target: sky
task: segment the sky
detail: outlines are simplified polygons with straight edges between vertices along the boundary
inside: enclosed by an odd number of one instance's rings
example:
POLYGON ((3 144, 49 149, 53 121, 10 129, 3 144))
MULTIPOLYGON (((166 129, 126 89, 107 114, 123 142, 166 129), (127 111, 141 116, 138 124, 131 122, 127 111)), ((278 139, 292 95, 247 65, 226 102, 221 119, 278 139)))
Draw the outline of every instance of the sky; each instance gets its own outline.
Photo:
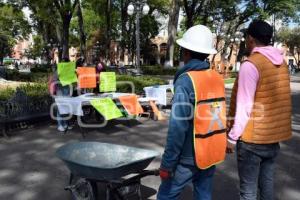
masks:
POLYGON ((31 21, 30 16, 31 12, 28 7, 24 8, 23 9, 23 14, 24 12, 26 19, 27 17, 28 21, 31 21))

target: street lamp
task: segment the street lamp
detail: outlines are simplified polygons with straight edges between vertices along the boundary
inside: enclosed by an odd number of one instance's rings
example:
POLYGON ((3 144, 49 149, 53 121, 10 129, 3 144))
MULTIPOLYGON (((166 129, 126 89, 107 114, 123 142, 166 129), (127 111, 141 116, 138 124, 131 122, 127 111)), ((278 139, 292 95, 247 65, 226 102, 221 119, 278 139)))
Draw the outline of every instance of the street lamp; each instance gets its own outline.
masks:
POLYGON ((127 8, 127 14, 131 16, 135 14, 133 13, 136 13, 136 67, 139 74, 140 71, 140 20, 141 14, 146 15, 149 13, 150 9, 150 7, 145 3, 141 1, 136 1, 134 2, 129 4, 127 8))
POLYGON ((93 47, 92 51, 92 55, 93 63, 95 59, 97 59, 100 53, 100 50, 101 46, 99 41, 97 41, 95 45, 93 47))

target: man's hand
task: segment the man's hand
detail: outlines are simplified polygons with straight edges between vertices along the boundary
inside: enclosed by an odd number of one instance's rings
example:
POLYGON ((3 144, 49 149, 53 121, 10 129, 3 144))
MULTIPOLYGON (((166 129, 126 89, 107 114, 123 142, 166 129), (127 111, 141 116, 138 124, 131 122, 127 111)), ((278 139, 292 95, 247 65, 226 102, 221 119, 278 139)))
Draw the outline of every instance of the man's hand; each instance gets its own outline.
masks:
POLYGON ((169 171, 164 169, 160 169, 159 171, 159 175, 162 180, 165 180, 171 178, 171 172, 169 172, 169 171))
POLYGON ((228 140, 227 142, 226 153, 230 154, 235 152, 234 151, 236 145, 232 143, 231 144, 228 140))

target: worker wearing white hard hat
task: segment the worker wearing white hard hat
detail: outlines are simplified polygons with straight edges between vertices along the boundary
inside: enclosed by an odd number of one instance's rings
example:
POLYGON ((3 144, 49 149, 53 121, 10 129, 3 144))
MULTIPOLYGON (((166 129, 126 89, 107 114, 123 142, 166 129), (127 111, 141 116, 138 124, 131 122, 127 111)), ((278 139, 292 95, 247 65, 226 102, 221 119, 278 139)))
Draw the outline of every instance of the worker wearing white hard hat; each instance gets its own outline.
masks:
POLYGON ((177 44, 183 48, 196 52, 206 54, 216 54, 217 52, 215 48, 214 49, 213 35, 211 31, 205 26, 201 25, 197 25, 188 29, 181 39, 177 40, 177 44))
POLYGON ((193 198, 197 200, 211 200, 212 180, 215 170, 215 165, 224 159, 226 140, 224 119, 218 118, 224 110, 220 105, 225 105, 224 90, 224 83, 216 72, 211 71, 209 64, 206 60, 210 54, 218 53, 214 47, 214 40, 212 32, 205 26, 199 25, 190 28, 181 39, 177 40, 177 44, 182 47, 183 53, 184 67, 179 69, 175 76, 174 81, 175 92, 172 103, 172 108, 166 145, 162 159, 160 169, 160 175, 162 182, 159 188, 157 200, 173 200, 178 199, 184 187, 193 182, 194 190, 193 198), (196 115, 197 111, 202 112, 209 117, 213 116, 213 120, 204 121, 196 115), (222 93, 218 98, 214 98, 215 90, 222 93), (215 146, 218 154, 215 156, 213 151, 215 146), (201 135, 204 130, 210 133, 201 135), (211 144, 211 141, 217 141, 217 144, 211 144), (211 110, 211 105, 217 105, 211 110))

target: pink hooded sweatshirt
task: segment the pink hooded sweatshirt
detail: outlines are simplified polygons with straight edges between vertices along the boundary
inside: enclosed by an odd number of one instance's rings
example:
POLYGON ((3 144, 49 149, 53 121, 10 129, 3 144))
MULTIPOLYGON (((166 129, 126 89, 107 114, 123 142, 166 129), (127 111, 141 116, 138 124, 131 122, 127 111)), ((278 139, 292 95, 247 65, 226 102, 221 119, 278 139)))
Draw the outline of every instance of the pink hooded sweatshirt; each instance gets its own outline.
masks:
MULTIPOLYGON (((241 68, 239 74, 238 86, 237 99, 237 106, 234 125, 228 135, 228 141, 231 143, 236 144, 236 142, 241 136, 247 124, 251 114, 253 106, 256 89, 259 78, 259 74, 255 66, 251 62, 247 61, 241 65, 241 68)), ((271 46, 267 46, 265 47, 257 47, 253 49, 252 53, 258 52, 266 57, 275 65, 279 65, 283 64, 284 60, 283 52, 280 50, 271 46)))

